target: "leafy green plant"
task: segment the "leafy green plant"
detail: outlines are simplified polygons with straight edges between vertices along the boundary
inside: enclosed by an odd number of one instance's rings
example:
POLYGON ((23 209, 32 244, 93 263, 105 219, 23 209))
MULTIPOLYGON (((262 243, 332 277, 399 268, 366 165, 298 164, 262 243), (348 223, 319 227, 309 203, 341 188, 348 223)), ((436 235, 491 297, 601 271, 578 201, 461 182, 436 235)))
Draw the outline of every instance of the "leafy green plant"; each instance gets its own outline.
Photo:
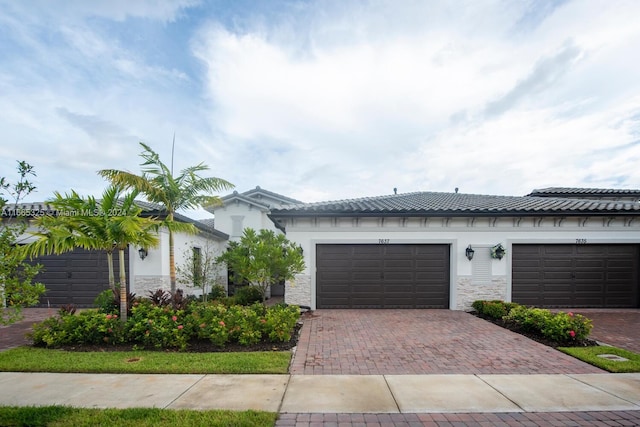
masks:
POLYGON ((123 323, 119 321, 117 314, 107 314, 93 310, 85 310, 76 315, 68 313, 55 317, 51 317, 42 322, 34 324, 33 329, 30 335, 35 346, 57 347, 68 345, 93 344, 118 344, 124 342, 125 336, 124 331, 125 327, 123 323))
POLYGON ((32 335, 35 346, 58 347, 67 345, 128 343, 134 345, 136 349, 170 349, 187 350, 190 342, 196 340, 207 340, 218 346, 223 346, 232 341, 246 346, 265 340, 276 342, 289 341, 300 313, 297 306, 278 305, 273 307, 265 307, 261 302, 248 306, 233 305, 229 306, 218 302, 204 303, 192 303, 187 310, 176 310, 169 306, 156 306, 148 299, 135 301, 130 315, 126 323, 120 322, 117 314, 102 312, 98 310, 86 310, 77 315, 66 314, 50 318, 34 325, 32 335))
POLYGON ((167 306, 163 307, 153 305, 149 300, 144 300, 133 306, 130 320, 127 324, 127 340, 143 348, 177 348, 182 350, 186 349, 190 337, 189 328, 185 329, 185 324, 187 321, 184 311, 180 310, 174 310, 167 306))
POLYGON ((510 311, 509 315, 505 316, 505 320, 518 324, 524 331, 538 333, 547 339, 566 344, 572 342, 582 341, 588 337, 592 328, 592 323, 590 319, 578 314, 561 312, 553 313, 549 309, 531 308, 520 306, 510 311))
POLYGON ((274 342, 285 342, 290 340, 292 332, 300 315, 300 310, 298 306, 290 306, 276 305, 266 312, 264 325, 265 327, 265 331, 270 340, 274 342))
POLYGON ((27 230, 29 224, 25 214, 19 210, 19 203, 36 188, 29 180, 29 176, 36 176, 33 166, 23 161, 19 161, 17 167, 19 178, 17 182, 13 184, 5 177, 0 177, 0 210, 3 214, 0 218, 0 307, 7 307, 0 310, 0 324, 10 324, 22 318, 22 308, 37 304, 41 295, 47 291, 42 283, 33 282, 42 266, 30 264, 27 260, 27 255, 22 246, 15 244, 18 240, 27 230), (5 197, 10 197, 14 205, 6 205, 10 201, 5 197))
POLYGON ((110 314, 118 313, 119 307, 119 302, 114 296, 114 292, 111 288, 103 291, 96 297, 94 301, 94 305, 98 310, 99 312, 107 314, 112 313, 110 314))
POLYGON ((505 316, 509 314, 512 309, 520 305, 516 303, 506 302, 499 300, 493 300, 489 301, 483 300, 477 300, 472 303, 472 307, 480 314, 494 319, 501 319, 505 316))
POLYGON ((250 285, 237 288, 234 295, 236 304, 243 305, 247 306, 255 303, 263 301, 263 294, 260 288, 253 286, 250 285))
POLYGON ((233 273, 231 278, 237 283, 247 282, 261 290, 262 301, 264 301, 269 287, 284 280, 291 280, 299 273, 305 269, 304 257, 300 246, 290 241, 282 234, 277 234, 270 230, 263 229, 258 232, 250 228, 246 228, 239 242, 230 241, 228 250, 218 257, 217 262, 225 262, 233 273))
POLYGON ((211 290, 208 295, 208 299, 211 300, 218 300, 227 297, 227 292, 224 286, 220 285, 215 285, 211 287, 211 290))

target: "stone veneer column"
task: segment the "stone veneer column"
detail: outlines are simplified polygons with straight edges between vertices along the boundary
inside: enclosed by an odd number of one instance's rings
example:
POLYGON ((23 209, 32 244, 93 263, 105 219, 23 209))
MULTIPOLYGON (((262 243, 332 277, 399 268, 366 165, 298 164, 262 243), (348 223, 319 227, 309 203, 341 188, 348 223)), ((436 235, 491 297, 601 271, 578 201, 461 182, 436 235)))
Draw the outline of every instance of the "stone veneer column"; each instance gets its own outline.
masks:
POLYGON ((285 303, 293 305, 298 305, 311 306, 311 275, 304 275, 300 274, 295 276, 295 280, 285 282, 285 303))
POLYGON ((474 284, 471 276, 458 276, 457 287, 456 309, 468 311, 472 309, 471 304, 477 300, 507 300, 507 282, 505 276, 493 276, 492 280, 490 284, 474 284))

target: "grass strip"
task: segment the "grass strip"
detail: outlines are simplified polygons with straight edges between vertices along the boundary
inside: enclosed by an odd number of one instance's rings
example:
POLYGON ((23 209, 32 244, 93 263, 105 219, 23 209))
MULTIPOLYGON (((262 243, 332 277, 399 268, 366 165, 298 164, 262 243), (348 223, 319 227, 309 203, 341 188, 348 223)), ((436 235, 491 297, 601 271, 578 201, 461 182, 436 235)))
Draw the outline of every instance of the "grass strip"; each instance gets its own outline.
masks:
POLYGON ((613 373, 629 373, 640 372, 640 354, 635 353, 615 347, 609 346, 594 346, 590 347, 559 347, 558 350, 578 359, 595 366, 613 373), (630 360, 626 361, 615 361, 600 357, 601 354, 611 354, 623 357, 630 360))
POLYGON ((291 352, 236 352, 190 353, 151 351, 103 352, 77 352, 49 349, 36 348, 24 346, 0 352, 0 372, 43 372, 66 373, 126 373, 149 374, 287 374, 291 356, 291 352))
POLYGON ((61 406, 29 407, 0 407, 0 426, 45 426, 50 427, 111 425, 125 427, 213 426, 226 427, 231 426, 254 427, 274 426, 278 414, 259 411, 238 411, 216 410, 203 411, 189 410, 169 410, 154 408, 109 409, 98 409, 76 408, 61 406))

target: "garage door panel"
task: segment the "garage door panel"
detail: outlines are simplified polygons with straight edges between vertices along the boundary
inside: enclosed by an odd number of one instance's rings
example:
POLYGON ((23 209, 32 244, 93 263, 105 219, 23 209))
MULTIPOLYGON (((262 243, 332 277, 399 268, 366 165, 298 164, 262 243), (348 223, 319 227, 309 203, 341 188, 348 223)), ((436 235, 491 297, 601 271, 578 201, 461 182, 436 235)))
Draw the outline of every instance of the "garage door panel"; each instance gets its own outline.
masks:
POLYGON ((574 247, 570 245, 540 245, 538 251, 542 255, 552 255, 557 257, 560 256, 571 256, 574 252, 574 247))
POLYGON ((409 259, 383 259, 383 266, 384 270, 393 269, 413 269, 415 264, 413 260, 409 259))
POLYGON ((416 269, 421 270, 425 269, 434 270, 440 270, 438 269, 448 268, 449 263, 448 260, 448 253, 446 259, 415 259, 415 265, 416 269))
POLYGON ((383 308, 409 308, 430 307, 447 308, 449 297, 449 245, 330 245, 316 246, 317 263, 316 286, 317 308, 341 308, 345 307, 362 308, 378 307, 383 308), (340 299, 335 294, 337 290, 331 287, 332 283, 327 277, 335 277, 326 273, 338 269, 347 273, 343 280, 340 299), (342 260, 350 265, 346 267, 326 262, 326 255, 335 253, 348 254, 342 260), (419 297, 415 292, 422 288, 430 290, 419 297), (343 297, 346 292, 348 298, 343 297))
MULTIPOLYGON (((39 305, 57 307, 69 304, 73 304, 79 307, 90 307, 99 293, 109 288, 107 254, 100 251, 86 251, 81 248, 70 252, 59 255, 49 255, 36 258, 33 262, 43 265, 41 272, 36 276, 35 281, 43 283, 47 292, 40 298, 39 305)), ((114 257, 114 271, 119 271, 119 262, 118 257, 114 257)), ((128 259, 128 250, 125 250, 125 259, 128 259)), ((128 271, 128 262, 125 266, 125 271, 128 271)))
POLYGON ((512 262, 512 300, 523 304, 552 307, 639 307, 639 265, 640 251, 638 245, 599 245, 513 245, 512 262), (539 269, 532 268, 536 262, 540 263, 539 269))

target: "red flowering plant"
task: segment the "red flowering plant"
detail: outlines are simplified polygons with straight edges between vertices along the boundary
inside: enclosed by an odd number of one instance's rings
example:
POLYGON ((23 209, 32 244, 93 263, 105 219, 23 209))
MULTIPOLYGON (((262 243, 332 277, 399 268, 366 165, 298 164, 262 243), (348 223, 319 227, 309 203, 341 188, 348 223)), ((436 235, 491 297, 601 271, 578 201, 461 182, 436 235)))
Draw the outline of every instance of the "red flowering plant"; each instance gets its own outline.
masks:
POLYGON ((513 309, 505 318, 505 320, 516 323, 525 331, 539 334, 545 338, 556 342, 560 344, 569 344, 573 342, 581 342, 587 338, 592 328, 592 323, 590 319, 578 314, 561 312, 553 313, 549 309, 532 308, 520 306, 513 309))
POLYGON ((127 337, 129 341, 135 344, 136 348, 176 348, 182 350, 186 349, 190 338, 189 330, 185 328, 184 323, 181 319, 185 320, 185 313, 181 310, 174 310, 166 306, 165 307, 157 306, 145 300, 133 308, 129 321, 127 323, 127 337))
POLYGON ((587 338, 591 331, 592 327, 592 321, 581 315, 571 313, 559 312, 552 315, 545 324, 541 331, 544 336, 559 343, 567 343, 573 341, 581 341, 587 338))

